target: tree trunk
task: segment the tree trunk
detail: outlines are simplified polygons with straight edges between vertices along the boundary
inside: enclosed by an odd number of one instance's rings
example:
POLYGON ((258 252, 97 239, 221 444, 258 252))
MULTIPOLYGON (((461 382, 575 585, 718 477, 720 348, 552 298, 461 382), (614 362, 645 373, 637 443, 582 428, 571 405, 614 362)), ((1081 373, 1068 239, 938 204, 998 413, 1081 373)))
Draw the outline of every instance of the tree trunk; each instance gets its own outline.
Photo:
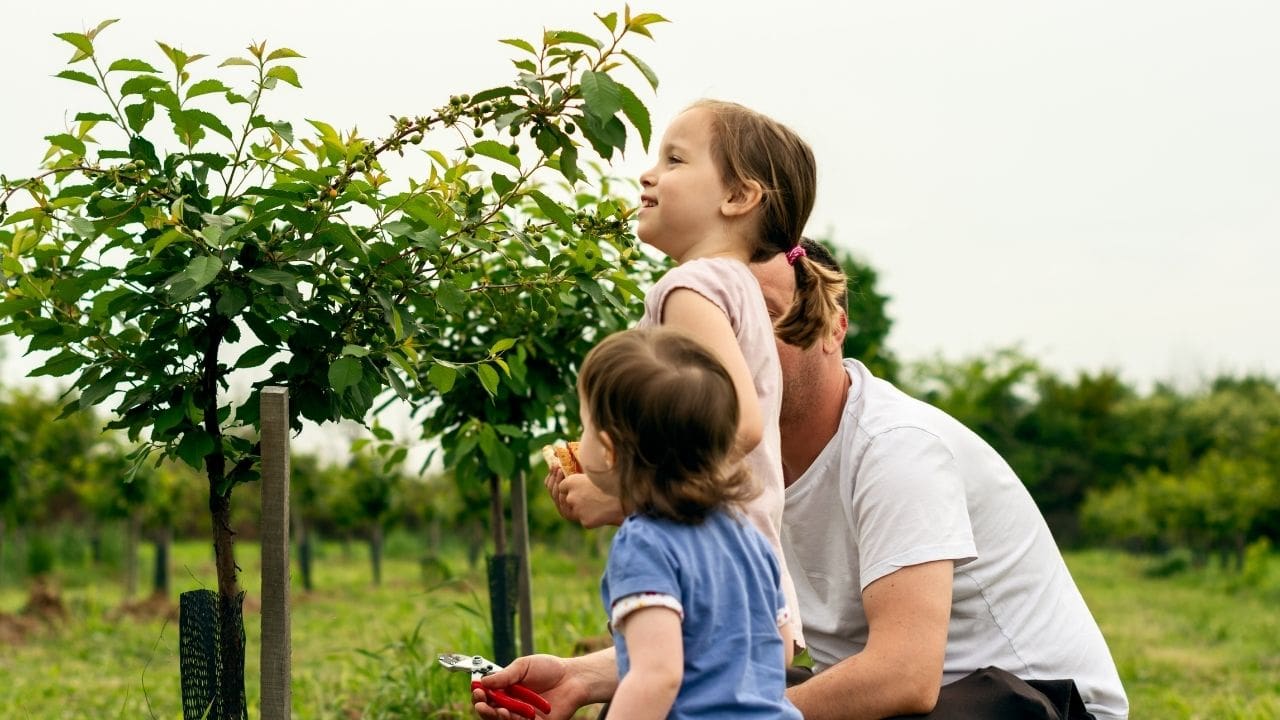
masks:
POLYGON ((519 625, 520 655, 534 655, 533 615, 531 593, 531 554, 528 524, 527 495, 524 471, 518 471, 512 479, 511 495, 513 544, 515 552, 519 559, 517 570, 518 575, 517 592, 517 605, 519 625))
POLYGON ((375 522, 370 529, 369 542, 371 566, 372 570, 373 586, 381 586, 382 553, 383 537, 383 529, 380 522, 375 522))
POLYGON ((244 686, 245 642, 242 613, 243 595, 238 585, 237 568, 234 558, 234 532, 231 527, 229 494, 225 496, 218 494, 215 486, 211 484, 210 502, 222 629, 219 635, 219 652, 222 670, 219 690, 224 716, 210 720, 240 720, 246 715, 243 704, 244 686))
POLYGON ((129 600, 135 596, 137 589, 138 571, 139 563, 140 519, 136 511, 131 513, 127 521, 126 540, 124 563, 124 599, 129 600))
POLYGON ((170 593, 170 551, 172 536, 172 529, 168 527, 162 527, 156 531, 153 537, 153 543, 155 550, 153 581, 153 595, 167 597, 170 593))
POLYGON ((312 572, 312 539, 308 524, 298 516, 297 525, 299 562, 299 566, 302 578, 302 584, 305 591, 309 592, 313 589, 312 572))
POLYGON ((90 526, 88 532, 89 538, 91 567, 95 568, 99 566, 102 560, 102 529, 100 523, 95 520, 90 522, 90 526))
POLYGON ((5 548, 6 524, 4 519, 0 517, 0 588, 4 587, 5 548))

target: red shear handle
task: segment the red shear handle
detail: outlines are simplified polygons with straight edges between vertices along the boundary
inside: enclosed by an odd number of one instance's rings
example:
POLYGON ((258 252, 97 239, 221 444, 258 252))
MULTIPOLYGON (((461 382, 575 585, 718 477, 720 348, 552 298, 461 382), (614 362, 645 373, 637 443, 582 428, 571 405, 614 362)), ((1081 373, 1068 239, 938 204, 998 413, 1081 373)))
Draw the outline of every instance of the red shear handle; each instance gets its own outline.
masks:
POLYGON ((484 691, 489 702, 495 706, 532 720, 536 717, 535 709, 548 714, 551 710, 550 703, 537 693, 519 683, 503 689, 494 689, 486 688, 478 679, 471 683, 472 690, 479 689, 484 691))

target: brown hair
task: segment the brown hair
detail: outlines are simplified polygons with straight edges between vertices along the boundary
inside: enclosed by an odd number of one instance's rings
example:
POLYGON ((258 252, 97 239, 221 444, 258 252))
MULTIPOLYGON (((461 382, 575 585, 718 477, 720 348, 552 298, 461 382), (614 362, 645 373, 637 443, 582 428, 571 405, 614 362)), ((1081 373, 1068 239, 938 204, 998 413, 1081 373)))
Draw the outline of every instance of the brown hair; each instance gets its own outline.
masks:
MULTIPOLYGON (((758 182, 763 192, 759 233, 750 262, 764 262, 799 245, 803 230, 813 207, 816 193, 816 163, 810 146, 787 126, 737 103, 705 99, 689 106, 711 112, 714 143, 713 151, 726 187, 737 190, 750 181, 758 182)), ((795 261, 796 297, 788 312, 774 324, 778 337, 789 344, 807 348, 832 333, 838 324, 840 307, 835 300, 845 287, 844 275, 803 257, 795 261)))
POLYGON ((758 493, 747 471, 739 464, 729 465, 739 419, 738 399, 731 377, 713 353, 684 332, 669 328, 654 327, 617 332, 596 345, 585 358, 578 378, 579 391, 594 428, 607 433, 612 441, 622 503, 627 511, 657 516, 688 524, 696 524, 717 508, 747 501, 758 493))

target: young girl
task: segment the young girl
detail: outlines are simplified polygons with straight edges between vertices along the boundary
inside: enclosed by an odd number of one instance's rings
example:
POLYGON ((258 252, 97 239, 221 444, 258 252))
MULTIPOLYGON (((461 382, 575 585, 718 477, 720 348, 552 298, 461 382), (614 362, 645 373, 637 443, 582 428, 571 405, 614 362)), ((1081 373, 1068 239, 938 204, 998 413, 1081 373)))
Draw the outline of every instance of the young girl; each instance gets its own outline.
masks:
MULTIPOLYGON (((783 568, 783 583, 791 618, 783 637, 803 645, 794 588, 782 556, 779 534, 784 500, 778 425, 782 386, 774 334, 787 343, 807 348, 833 331, 842 311, 837 300, 846 289, 843 276, 807 259, 799 242, 814 201, 817 173, 811 148, 792 131, 771 119, 735 103, 705 100, 693 104, 673 121, 662 138, 657 164, 641 176, 642 193, 637 232, 640 239, 671 257, 677 264, 648 293, 642 326, 660 325, 685 329, 713 352, 732 377, 739 405, 735 450, 750 471, 759 493, 745 508, 746 517, 765 535, 783 568), (796 271, 796 300, 787 314, 774 322, 769 316, 758 284, 746 264, 770 259, 784 252, 796 271)), ((563 479, 553 470, 547 483, 563 514, 591 526, 620 521, 619 512, 596 493, 582 474, 563 479)))
POLYGON ((589 353, 581 369, 578 388, 584 432, 578 455, 584 470, 603 493, 618 500, 627 516, 613 539, 601 589, 615 643, 618 684, 609 709, 611 718, 801 718, 785 696, 784 649, 778 627, 787 623, 779 566, 770 547, 758 531, 741 521, 734 508, 757 492, 741 463, 731 462, 739 423, 739 404, 732 378, 712 352, 680 330, 655 328, 626 331, 609 336, 589 353))

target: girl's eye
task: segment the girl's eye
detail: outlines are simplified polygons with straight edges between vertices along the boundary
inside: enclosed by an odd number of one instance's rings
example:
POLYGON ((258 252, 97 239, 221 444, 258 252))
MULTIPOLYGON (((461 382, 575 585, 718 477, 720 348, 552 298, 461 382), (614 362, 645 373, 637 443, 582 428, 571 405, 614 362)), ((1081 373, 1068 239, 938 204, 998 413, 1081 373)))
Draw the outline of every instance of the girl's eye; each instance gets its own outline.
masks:
POLYGON ((672 155, 668 157, 668 162, 672 164, 676 164, 682 162, 681 158, 676 156, 672 155))

